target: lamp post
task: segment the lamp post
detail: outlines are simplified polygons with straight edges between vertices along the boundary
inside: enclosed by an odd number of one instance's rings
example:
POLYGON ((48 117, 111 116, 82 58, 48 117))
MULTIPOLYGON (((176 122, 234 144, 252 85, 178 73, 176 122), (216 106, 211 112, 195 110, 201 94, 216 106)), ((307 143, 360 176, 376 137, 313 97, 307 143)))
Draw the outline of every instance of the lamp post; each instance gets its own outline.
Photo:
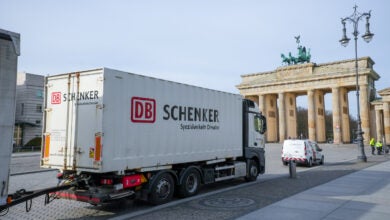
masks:
POLYGON ((342 38, 339 42, 345 47, 347 46, 350 39, 346 35, 346 21, 352 23, 354 31, 352 33, 354 37, 355 43, 355 61, 356 83, 356 87, 357 109, 357 130, 356 132, 357 138, 356 138, 358 146, 360 150, 361 155, 357 157, 359 161, 366 162, 367 158, 364 150, 363 135, 364 131, 363 133, 361 126, 360 108, 359 91, 359 82, 358 67, 357 44, 358 34, 359 36, 358 27, 358 23, 361 19, 366 18, 366 32, 362 37, 367 43, 370 42, 374 34, 370 32, 369 28, 370 24, 369 25, 369 20, 371 16, 371 10, 367 13, 361 13, 357 12, 357 8, 356 4, 353 8, 354 8, 354 12, 351 16, 340 19, 343 26, 343 34, 342 38))

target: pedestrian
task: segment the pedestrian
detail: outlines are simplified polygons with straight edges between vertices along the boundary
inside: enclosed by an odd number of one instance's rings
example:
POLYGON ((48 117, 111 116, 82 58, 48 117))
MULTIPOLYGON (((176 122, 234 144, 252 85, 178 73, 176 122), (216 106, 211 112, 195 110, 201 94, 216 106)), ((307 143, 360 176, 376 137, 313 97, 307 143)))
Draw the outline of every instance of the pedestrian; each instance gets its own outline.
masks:
POLYGON ((380 155, 382 151, 382 144, 380 140, 378 140, 375 145, 375 146, 377 150, 377 154, 380 155))
POLYGON ((373 138, 371 138, 370 143, 369 143, 371 147, 372 153, 372 155, 375 155, 375 139, 373 138))

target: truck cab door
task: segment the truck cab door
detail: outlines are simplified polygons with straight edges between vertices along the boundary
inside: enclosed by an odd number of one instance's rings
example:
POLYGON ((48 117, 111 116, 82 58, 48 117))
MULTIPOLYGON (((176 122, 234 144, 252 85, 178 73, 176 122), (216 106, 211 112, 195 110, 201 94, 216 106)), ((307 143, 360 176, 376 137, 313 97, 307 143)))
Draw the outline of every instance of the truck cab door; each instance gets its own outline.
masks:
POLYGON ((249 116, 249 138, 248 147, 252 147, 257 148, 261 147, 264 145, 264 141, 263 134, 265 133, 266 129, 265 117, 260 114, 252 113, 249 116))

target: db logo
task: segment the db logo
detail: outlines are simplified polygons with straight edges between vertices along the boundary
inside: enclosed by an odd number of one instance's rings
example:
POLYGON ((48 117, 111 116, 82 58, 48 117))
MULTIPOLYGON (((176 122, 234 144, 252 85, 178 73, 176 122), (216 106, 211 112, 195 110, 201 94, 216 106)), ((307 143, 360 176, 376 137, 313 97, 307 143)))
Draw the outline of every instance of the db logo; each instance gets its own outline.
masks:
POLYGON ((61 92, 52 92, 51 97, 51 104, 61 104, 61 92))
POLYGON ((137 123, 154 123, 156 118, 156 102, 154 99, 138 97, 132 97, 131 102, 131 121, 137 123))

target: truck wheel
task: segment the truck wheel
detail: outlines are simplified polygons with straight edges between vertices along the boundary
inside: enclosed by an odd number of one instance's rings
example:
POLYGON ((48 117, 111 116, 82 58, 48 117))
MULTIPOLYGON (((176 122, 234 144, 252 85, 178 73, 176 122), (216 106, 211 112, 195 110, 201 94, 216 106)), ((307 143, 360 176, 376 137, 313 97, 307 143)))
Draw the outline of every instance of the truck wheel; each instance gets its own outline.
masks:
POLYGON ((197 194, 198 191, 200 186, 200 176, 198 171, 194 169, 190 169, 187 173, 184 174, 182 184, 179 186, 178 191, 179 196, 184 198, 185 197, 189 197, 194 195, 197 194))
POLYGON ((151 192, 150 192, 148 201, 152 204, 156 205, 163 204, 168 202, 172 199, 174 191, 174 182, 171 175, 167 173, 165 173, 158 176, 158 178, 153 184, 151 188, 151 192))
POLYGON ((255 160, 250 160, 249 165, 249 172, 245 178, 246 181, 251 182, 249 181, 254 181, 256 180, 258 175, 259 175, 259 171, 257 163, 255 160))

